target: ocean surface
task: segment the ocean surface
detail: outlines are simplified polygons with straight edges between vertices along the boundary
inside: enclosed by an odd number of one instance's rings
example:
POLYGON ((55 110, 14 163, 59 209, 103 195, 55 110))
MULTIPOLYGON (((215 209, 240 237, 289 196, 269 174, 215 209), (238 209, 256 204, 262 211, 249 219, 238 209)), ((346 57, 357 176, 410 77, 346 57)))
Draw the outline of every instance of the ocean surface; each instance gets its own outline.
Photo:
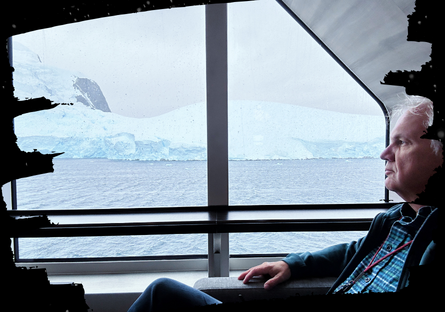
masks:
MULTIPOLYGON (((207 177, 205 161, 130 161, 99 159, 60 159, 54 158, 54 173, 17 180, 17 203, 19 209, 66 209, 89 208, 165 207, 207 206, 207 177)), ((329 203, 361 203, 378 202, 384 196, 384 162, 379 159, 312 159, 304 160, 229 161, 229 205, 329 203)), ((19 238, 19 259, 73 258, 174 255, 194 255, 207 253, 207 234, 186 234, 180 235, 56 238, 19 238)), ((235 233, 230 235, 230 254, 283 253, 313 251, 338 243, 351 241, 363 236, 366 232, 338 232, 334 233, 306 232, 287 232, 283 233, 235 233)))

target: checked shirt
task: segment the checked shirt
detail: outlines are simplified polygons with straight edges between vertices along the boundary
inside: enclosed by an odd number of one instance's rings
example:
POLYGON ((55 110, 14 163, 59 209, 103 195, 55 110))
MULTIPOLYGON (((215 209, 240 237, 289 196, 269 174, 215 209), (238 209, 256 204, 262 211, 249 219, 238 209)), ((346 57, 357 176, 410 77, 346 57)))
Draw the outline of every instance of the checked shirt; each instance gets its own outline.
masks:
MULTIPOLYGON (((433 209, 430 207, 422 207, 417 215, 408 204, 404 204, 401 209, 402 218, 392 225, 389 235, 379 251, 380 246, 378 246, 365 257, 345 282, 338 287, 334 293, 338 291, 345 285, 352 281, 362 273, 370 263, 375 255, 374 263, 404 244, 412 240, 421 226, 433 209)), ((345 293, 349 294, 375 292, 395 292, 397 288, 399 280, 405 260, 409 250, 410 244, 399 251, 393 254, 373 267, 357 280, 353 286, 345 293)))

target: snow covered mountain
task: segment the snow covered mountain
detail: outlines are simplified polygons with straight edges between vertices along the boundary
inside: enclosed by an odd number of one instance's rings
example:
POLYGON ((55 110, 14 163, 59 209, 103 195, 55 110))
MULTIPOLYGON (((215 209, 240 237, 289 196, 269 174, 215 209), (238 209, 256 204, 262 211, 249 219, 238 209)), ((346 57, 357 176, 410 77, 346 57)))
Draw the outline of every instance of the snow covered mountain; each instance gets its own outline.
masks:
MULTIPOLYGON (((159 116, 148 118, 134 118, 126 117, 110 112, 99 86, 79 74, 43 65, 38 56, 24 47, 16 44, 14 54, 15 66, 14 82, 17 98, 45 96, 56 102, 73 102, 73 106, 61 105, 54 109, 22 115, 15 119, 15 126, 19 147, 26 152, 36 149, 43 153, 66 152, 60 157, 73 158, 99 158, 137 160, 206 160, 206 110, 205 103, 196 103, 159 116)), ((251 101, 229 101, 229 158, 234 160, 249 159, 297 159, 320 158, 377 158, 384 147, 385 124, 383 116, 368 116, 339 113, 286 104, 251 101)))
POLYGON ((40 57, 35 53, 20 43, 15 41, 13 45, 13 53, 14 79, 15 95, 18 99, 45 97, 59 103, 77 102, 81 103, 93 109, 98 109, 105 112, 111 112, 108 104, 98 84, 94 81, 85 77, 81 72, 73 72, 50 66, 42 63, 40 57))

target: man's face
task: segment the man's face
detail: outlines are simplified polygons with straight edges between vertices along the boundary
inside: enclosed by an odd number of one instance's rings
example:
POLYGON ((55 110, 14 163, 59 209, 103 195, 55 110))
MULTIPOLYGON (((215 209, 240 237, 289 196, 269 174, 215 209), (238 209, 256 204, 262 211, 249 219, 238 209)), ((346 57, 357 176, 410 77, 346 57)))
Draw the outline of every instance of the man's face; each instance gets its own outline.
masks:
POLYGON ((429 139, 420 139, 426 129, 423 123, 427 117, 424 114, 420 115, 415 115, 409 112, 405 112, 398 120, 395 127, 391 133, 391 143, 382 153, 380 157, 387 162, 385 170, 386 177, 385 184, 388 189, 395 192, 406 201, 410 202, 414 201, 425 188, 429 178, 434 174, 434 169, 442 165, 442 153, 435 154, 430 146, 431 142, 429 139))

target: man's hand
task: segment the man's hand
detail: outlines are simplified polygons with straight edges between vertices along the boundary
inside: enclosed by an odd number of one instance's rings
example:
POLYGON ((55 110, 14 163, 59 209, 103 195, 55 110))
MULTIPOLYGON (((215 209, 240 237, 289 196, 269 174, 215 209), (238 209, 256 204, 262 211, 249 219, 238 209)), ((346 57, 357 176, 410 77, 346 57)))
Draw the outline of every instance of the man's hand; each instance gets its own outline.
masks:
POLYGON ((264 275, 270 275, 271 277, 264 285, 264 289, 268 290, 283 282, 287 280, 291 277, 291 272, 288 264, 283 261, 276 262, 266 262, 260 265, 254 267, 242 273, 237 279, 242 280, 244 284, 248 283, 251 278, 255 276, 264 275))

